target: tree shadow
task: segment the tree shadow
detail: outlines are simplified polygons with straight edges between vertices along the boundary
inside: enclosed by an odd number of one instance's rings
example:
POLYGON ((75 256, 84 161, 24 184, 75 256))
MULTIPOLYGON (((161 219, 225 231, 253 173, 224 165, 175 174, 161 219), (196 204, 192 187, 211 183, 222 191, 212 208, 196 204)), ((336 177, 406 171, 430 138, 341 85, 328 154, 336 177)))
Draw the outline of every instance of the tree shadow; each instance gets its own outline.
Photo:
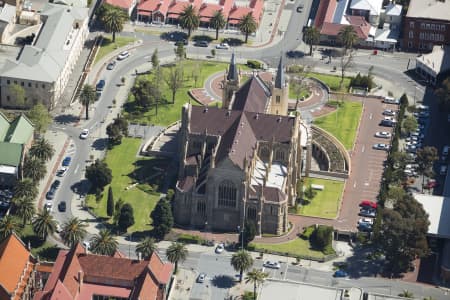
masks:
POLYGON ((385 262, 385 260, 381 257, 376 257, 374 254, 375 250, 373 247, 365 246, 358 246, 354 248, 354 255, 348 258, 347 257, 345 271, 349 273, 352 278, 369 277, 375 277, 382 272, 385 262))
POLYGON ((240 46, 245 43, 244 42, 244 41, 240 39, 236 38, 225 38, 221 41, 224 43, 227 43, 228 45, 233 47, 236 46, 240 46))
POLYGON ((108 138, 97 138, 99 139, 95 139, 92 145, 92 146, 95 150, 102 151, 106 149, 108 144, 108 138))
POLYGON ((42 246, 45 242, 46 241, 41 239, 36 235, 29 235, 22 237, 22 240, 25 245, 31 244, 29 245, 33 248, 38 248, 42 246))
POLYGON ((37 252, 37 256, 38 254, 40 258, 49 261, 55 261, 57 257, 59 252, 61 249, 55 245, 54 245, 52 246, 51 246, 43 248, 37 252))
POLYGON ((179 41, 185 39, 187 39, 187 35, 185 32, 179 31, 171 31, 169 32, 165 32, 160 35, 160 38, 167 41, 175 41, 173 42, 179 41))
POLYGON ((64 115, 59 115, 54 118, 54 121, 57 123, 64 124, 68 124, 75 123, 80 121, 80 117, 76 116, 77 115, 67 114, 62 114, 64 115))
POLYGON ((303 58, 305 55, 305 53, 301 51, 295 50, 290 51, 286 52, 286 56, 289 58, 303 58))
POLYGON ((80 196, 84 196, 88 193, 89 189, 89 182, 87 179, 83 179, 71 185, 70 188, 74 193, 79 195, 80 196))
POLYGON ((213 39, 212 37, 204 35, 196 35, 192 37, 192 39, 194 42, 203 41, 207 41, 208 43, 212 41, 213 39))
POLYGON ((218 288, 228 289, 231 288, 236 285, 236 282, 234 278, 230 276, 226 275, 216 275, 211 281, 212 285, 213 285, 218 288))

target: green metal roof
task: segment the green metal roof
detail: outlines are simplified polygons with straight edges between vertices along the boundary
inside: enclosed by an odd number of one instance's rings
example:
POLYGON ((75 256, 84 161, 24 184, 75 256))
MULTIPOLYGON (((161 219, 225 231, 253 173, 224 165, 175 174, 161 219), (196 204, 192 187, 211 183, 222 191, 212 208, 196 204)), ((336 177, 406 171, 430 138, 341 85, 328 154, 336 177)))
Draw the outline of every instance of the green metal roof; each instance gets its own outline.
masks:
POLYGON ((20 165, 22 156, 23 144, 4 142, 0 142, 0 165, 4 165, 17 167, 20 165))
POLYGON ((8 120, 5 115, 1 112, 0 113, 0 141, 4 141, 6 134, 9 128, 10 124, 8 120))
POLYGON ((12 122, 6 135, 5 141, 12 143, 27 144, 33 134, 34 129, 32 123, 23 115, 21 115, 12 122))

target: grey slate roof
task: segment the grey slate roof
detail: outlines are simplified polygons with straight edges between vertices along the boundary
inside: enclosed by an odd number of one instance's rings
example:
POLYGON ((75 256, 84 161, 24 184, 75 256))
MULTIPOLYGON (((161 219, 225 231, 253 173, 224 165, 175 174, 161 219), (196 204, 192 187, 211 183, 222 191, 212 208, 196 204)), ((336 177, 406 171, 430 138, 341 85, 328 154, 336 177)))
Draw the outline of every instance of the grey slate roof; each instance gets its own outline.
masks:
POLYGON ((70 48, 64 47, 68 38, 69 34, 73 28, 73 24, 77 20, 81 22, 88 17, 88 9, 77 7, 69 7, 64 5, 48 4, 44 9, 41 15, 43 16, 45 20, 34 45, 25 45, 18 59, 14 61, 10 60, 6 63, 1 73, 3 77, 8 77, 47 82, 55 82, 59 77, 61 72, 64 67, 70 53, 70 48))
POLYGON ((284 55, 281 55, 277 71, 275 83, 275 88, 283 88, 285 85, 285 80, 284 67, 284 63, 283 59, 284 55))
POLYGON ((269 90, 263 81, 257 76, 253 75, 235 94, 235 99, 232 105, 232 110, 240 110, 244 111, 264 113, 267 105, 268 99, 271 94, 269 90))
POLYGON ((238 78, 238 72, 236 63, 234 49, 233 51, 230 63, 228 72, 227 76, 227 80, 237 80, 238 78))

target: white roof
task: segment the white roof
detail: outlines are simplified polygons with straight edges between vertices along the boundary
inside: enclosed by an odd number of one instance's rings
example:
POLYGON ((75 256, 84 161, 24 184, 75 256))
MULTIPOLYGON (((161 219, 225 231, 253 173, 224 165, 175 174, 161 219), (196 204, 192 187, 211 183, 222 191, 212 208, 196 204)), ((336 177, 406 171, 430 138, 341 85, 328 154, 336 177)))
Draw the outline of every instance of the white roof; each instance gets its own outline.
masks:
MULTIPOLYGON (((282 189, 284 185, 287 175, 287 167, 278 162, 273 162, 271 166, 266 184, 267 187, 272 187, 282 189)), ((251 185, 258 185, 263 186, 263 179, 265 176, 267 167, 267 163, 262 162, 261 160, 257 160, 254 172, 251 181, 251 185)))
POLYGON ((366 10, 370 11, 370 15, 380 15, 383 0, 352 0, 352 2, 350 8, 353 9, 362 10, 366 10))
POLYGON ((425 194, 413 194, 414 198, 420 203, 422 204, 425 211, 428 215, 429 220, 430 224, 428 230, 428 234, 435 235, 441 237, 445 237, 450 238, 450 197, 437 196, 425 194))
POLYGON ((402 11, 402 5, 400 5, 393 3, 389 3, 385 8, 385 13, 386 15, 395 16, 400 16, 402 11))
POLYGON ((393 30, 386 28, 388 29, 377 29, 375 35, 375 41, 381 41, 391 43, 395 43, 398 41, 399 35, 400 32, 397 30, 393 30))
POLYGON ((10 5, 5 3, 3 7, 1 8, 0 9, 0 21, 4 22, 9 23, 13 20, 16 14, 16 10, 15 6, 10 5))
POLYGON ((450 20, 450 0, 443 1, 431 0, 411 0, 408 8, 407 17, 416 18, 426 18, 438 20, 450 20))
POLYGON ((422 55, 416 58, 416 62, 420 65, 423 65, 434 73, 435 77, 440 73, 450 70, 450 46, 441 46, 437 45, 433 47, 432 52, 427 54, 422 55))
POLYGON ((306 125, 304 122, 300 122, 300 133, 301 131, 300 139, 300 143, 302 147, 306 147, 307 145, 308 140, 308 136, 312 135, 311 134, 311 131, 310 126, 306 125))
POLYGON ((4 174, 8 174, 15 175, 17 174, 17 167, 10 166, 4 165, 0 165, 0 173, 4 174))

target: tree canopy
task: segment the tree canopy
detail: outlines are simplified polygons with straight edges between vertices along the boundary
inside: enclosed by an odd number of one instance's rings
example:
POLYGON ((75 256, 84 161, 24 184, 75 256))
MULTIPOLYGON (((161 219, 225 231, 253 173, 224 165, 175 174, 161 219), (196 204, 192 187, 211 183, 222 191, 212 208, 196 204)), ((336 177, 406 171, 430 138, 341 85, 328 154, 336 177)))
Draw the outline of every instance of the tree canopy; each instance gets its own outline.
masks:
POLYGON ((112 172, 111 170, 104 161, 97 159, 94 164, 89 165, 91 166, 86 167, 86 171, 85 175, 86 179, 88 179, 95 188, 103 189, 104 187, 110 183, 111 183, 112 177, 112 172))
POLYGON ((153 221, 153 227, 154 227, 153 231, 157 239, 163 239, 166 234, 170 232, 170 231, 173 226, 174 222, 171 205, 169 201, 164 198, 157 202, 155 207, 150 216, 153 221))

